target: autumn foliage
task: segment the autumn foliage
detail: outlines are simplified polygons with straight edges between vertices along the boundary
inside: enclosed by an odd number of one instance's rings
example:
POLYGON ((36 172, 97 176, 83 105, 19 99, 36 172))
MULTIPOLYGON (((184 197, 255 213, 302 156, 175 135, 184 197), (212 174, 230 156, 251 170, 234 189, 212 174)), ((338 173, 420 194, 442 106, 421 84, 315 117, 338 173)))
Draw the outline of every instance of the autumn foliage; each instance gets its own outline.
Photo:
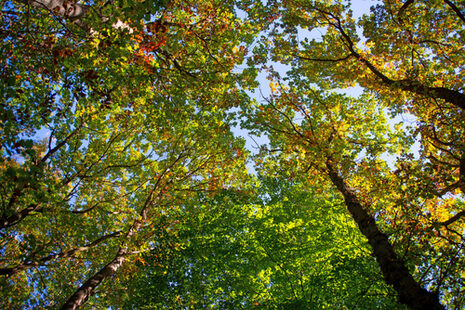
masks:
POLYGON ((367 1, 240 1, 84 1, 2 1, 0 88, 0 308, 9 309, 63 308, 180 309, 210 308, 215 309, 460 309, 464 308, 465 131, 464 56, 465 10, 461 1, 377 1, 369 11, 367 1))

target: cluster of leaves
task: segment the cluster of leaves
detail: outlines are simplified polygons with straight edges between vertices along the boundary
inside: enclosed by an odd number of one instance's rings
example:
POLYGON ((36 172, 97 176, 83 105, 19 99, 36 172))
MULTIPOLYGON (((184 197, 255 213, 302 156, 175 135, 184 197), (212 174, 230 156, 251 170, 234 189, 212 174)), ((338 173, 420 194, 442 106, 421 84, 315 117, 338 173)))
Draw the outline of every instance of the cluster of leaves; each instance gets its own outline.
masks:
POLYGON ((128 287, 130 298, 126 304, 127 309, 138 309, 142 307, 159 309, 180 308, 200 308, 212 306, 222 309, 292 309, 337 308, 366 309, 379 307, 389 309, 405 309, 397 304, 390 289, 384 284, 366 242, 345 210, 341 200, 335 197, 328 191, 326 197, 318 197, 314 189, 305 180, 290 182, 285 177, 270 171, 273 176, 260 177, 256 189, 251 192, 225 190, 211 198, 203 196, 196 205, 188 205, 184 211, 189 215, 180 225, 176 239, 170 239, 171 244, 176 242, 181 249, 173 252, 169 244, 145 255, 141 266, 144 276, 132 279, 128 287))

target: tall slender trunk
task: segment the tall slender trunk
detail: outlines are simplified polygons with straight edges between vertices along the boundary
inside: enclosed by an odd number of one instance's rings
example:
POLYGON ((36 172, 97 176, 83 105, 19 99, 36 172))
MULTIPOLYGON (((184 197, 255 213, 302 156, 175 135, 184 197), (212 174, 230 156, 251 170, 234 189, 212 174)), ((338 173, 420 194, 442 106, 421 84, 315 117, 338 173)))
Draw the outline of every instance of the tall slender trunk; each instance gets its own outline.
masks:
POLYGON ((153 206, 154 192, 161 186, 162 180, 165 175, 174 165, 187 156, 183 150, 170 165, 166 167, 162 173, 158 177, 151 191, 147 196, 143 207, 139 214, 140 216, 134 220, 126 235, 122 244, 113 260, 106 265, 79 287, 60 309, 63 310, 72 310, 77 309, 86 302, 91 294, 99 284, 117 272, 125 261, 125 257, 129 250, 127 243, 138 231, 147 217, 148 212, 153 206))
POLYGON ((412 309, 419 310, 427 309, 434 310, 446 309, 440 304, 438 295, 430 292, 423 288, 413 277, 410 273, 404 262, 395 252, 387 236, 379 230, 374 218, 367 211, 358 198, 354 189, 349 187, 344 180, 339 174, 333 162, 329 158, 326 164, 328 174, 333 184, 343 196, 348 210, 357 224, 361 232, 367 239, 373 250, 374 255, 381 270, 386 283, 392 285, 398 294, 399 301, 412 309))
POLYGON ((148 202, 150 201, 151 193, 147 199, 144 209, 141 211, 141 220, 137 219, 134 222, 127 233, 123 242, 113 260, 107 264, 91 277, 84 282, 68 299, 60 309, 63 310, 72 310, 80 308, 87 300, 96 287, 106 279, 114 275, 120 268, 125 261, 125 257, 128 252, 128 246, 124 244, 133 236, 140 227, 143 220, 145 220, 147 214, 148 202))
POLYGON ((79 308, 85 303, 92 292, 100 283, 107 278, 115 274, 122 265, 125 260, 125 255, 128 250, 127 246, 119 249, 116 255, 113 260, 106 265, 95 274, 91 277, 78 288, 75 292, 65 303, 60 309, 63 310, 74 310, 79 308))

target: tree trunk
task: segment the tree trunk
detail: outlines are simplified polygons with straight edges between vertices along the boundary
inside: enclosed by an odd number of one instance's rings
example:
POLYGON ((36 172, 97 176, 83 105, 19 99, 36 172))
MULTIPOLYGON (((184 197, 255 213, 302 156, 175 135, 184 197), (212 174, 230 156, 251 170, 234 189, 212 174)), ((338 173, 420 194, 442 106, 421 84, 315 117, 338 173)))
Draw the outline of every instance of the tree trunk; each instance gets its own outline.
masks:
POLYGON ((107 278, 115 274, 122 265, 125 259, 124 257, 127 252, 128 248, 124 247, 119 249, 115 257, 111 262, 106 265, 90 278, 77 290, 75 292, 65 303, 60 309, 65 310, 74 310, 79 308, 85 303, 92 292, 97 286, 107 278))
POLYGON ((424 309, 436 310, 445 309, 439 302, 439 296, 423 288, 411 275, 403 260, 398 257, 389 241, 387 236, 379 230, 374 218, 368 213, 358 198, 354 189, 348 186, 338 172, 331 160, 328 159, 327 164, 328 174, 332 182, 343 196, 348 210, 357 224, 361 232, 367 239, 373 250, 374 255, 380 267, 386 283, 393 286, 398 294, 399 301, 412 309, 419 310, 426 310, 424 309))

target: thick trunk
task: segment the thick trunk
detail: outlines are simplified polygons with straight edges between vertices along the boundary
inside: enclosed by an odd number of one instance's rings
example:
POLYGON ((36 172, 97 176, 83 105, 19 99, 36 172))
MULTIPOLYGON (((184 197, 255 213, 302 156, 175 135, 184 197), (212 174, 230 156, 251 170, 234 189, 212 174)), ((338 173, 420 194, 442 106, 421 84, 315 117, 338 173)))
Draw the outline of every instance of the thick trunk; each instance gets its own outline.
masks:
POLYGON ((379 230, 374 219, 366 210, 358 198, 354 189, 350 188, 344 181, 337 171, 334 164, 329 160, 327 163, 328 174, 332 182, 344 197, 345 203, 348 209, 360 230, 367 239, 373 250, 374 255, 380 267, 386 283, 392 285, 398 294, 399 301, 413 309, 423 310, 428 309, 434 310, 445 309, 439 302, 438 296, 428 291, 419 285, 412 276, 404 263, 395 252, 386 235, 379 230))

